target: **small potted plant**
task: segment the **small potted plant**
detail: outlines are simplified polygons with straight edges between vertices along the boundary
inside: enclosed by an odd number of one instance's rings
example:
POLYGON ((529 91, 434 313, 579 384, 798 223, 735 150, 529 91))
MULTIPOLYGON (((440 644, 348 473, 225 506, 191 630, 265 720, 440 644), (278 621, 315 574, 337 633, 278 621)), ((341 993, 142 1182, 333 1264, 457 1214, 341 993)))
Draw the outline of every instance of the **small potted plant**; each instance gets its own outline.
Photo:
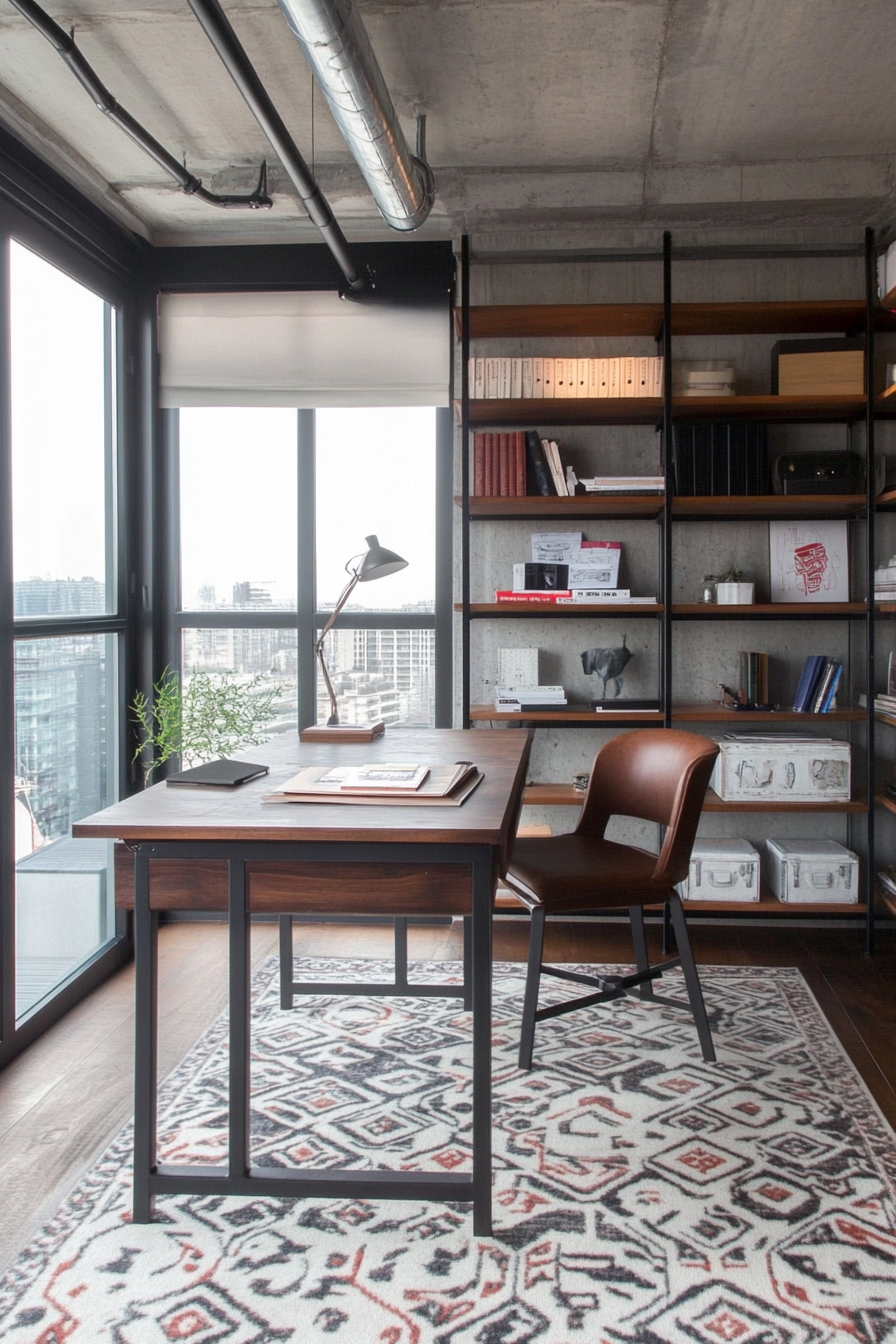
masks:
POLYGON ((733 566, 717 574, 716 579, 716 600, 718 604, 738 604, 743 605, 752 604, 754 600, 755 583, 746 581, 744 572, 733 566))
POLYGON ((130 707, 140 738, 132 760, 142 762, 145 786, 151 784, 154 772, 171 760, 187 767, 226 756, 245 747, 262 744, 270 735, 275 717, 274 702, 281 694, 281 687, 266 688, 260 674, 244 682, 231 672, 194 673, 184 690, 177 672, 167 667, 153 689, 152 700, 138 691, 130 707))

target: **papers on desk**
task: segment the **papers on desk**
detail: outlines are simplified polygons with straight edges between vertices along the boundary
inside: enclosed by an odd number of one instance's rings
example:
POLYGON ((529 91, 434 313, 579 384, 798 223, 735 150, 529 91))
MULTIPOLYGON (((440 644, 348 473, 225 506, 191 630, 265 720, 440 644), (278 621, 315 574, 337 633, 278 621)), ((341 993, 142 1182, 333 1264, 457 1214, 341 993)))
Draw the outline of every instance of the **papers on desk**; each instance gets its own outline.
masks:
POLYGON ((331 803, 373 805, 460 805, 477 787, 484 775, 471 762, 458 762, 446 765, 390 767, 386 765, 332 768, 324 766, 305 767, 278 789, 265 796, 265 801, 275 803, 331 803), (406 782, 393 783, 381 778, 373 781, 357 782, 360 772, 371 771, 384 775, 391 767, 400 772, 424 772, 421 782, 414 788, 406 782))

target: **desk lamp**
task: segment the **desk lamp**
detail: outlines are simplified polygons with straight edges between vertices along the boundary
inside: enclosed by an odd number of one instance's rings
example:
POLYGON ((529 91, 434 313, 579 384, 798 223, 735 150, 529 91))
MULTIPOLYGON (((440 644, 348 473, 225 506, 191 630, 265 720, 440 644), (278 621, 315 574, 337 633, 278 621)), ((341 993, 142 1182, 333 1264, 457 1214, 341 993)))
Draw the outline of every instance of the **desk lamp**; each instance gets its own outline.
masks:
POLYGON ((309 726, 300 731, 300 741, 354 742, 370 741, 384 732, 384 721, 361 725, 340 725, 337 698, 328 672, 323 650, 326 637, 358 583, 363 583, 385 577, 406 567, 408 562, 395 553, 381 546, 375 534, 365 538, 369 549, 361 555, 352 557, 346 564, 345 568, 350 577, 322 631, 315 645, 315 652, 329 696, 331 711, 327 724, 309 726))

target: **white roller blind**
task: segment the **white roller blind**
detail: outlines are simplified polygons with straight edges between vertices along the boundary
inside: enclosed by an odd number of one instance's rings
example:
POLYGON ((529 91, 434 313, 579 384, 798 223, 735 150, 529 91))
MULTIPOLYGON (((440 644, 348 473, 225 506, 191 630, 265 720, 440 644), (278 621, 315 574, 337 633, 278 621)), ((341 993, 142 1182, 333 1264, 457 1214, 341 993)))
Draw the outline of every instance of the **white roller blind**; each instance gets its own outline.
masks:
POLYGON ((309 408, 342 406, 447 405, 450 351, 447 307, 403 307, 352 303, 329 291, 308 293, 161 294, 160 299, 160 359, 161 405, 168 408, 198 406, 271 406, 309 408))

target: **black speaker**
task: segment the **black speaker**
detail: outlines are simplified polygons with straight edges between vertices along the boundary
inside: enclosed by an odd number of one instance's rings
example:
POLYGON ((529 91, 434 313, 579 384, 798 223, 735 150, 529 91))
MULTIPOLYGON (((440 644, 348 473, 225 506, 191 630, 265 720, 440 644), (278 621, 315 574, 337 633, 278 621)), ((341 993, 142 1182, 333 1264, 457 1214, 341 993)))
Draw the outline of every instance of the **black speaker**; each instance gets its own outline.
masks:
POLYGON ((784 454, 778 457, 774 465, 774 489, 777 494, 854 494, 863 492, 865 488, 864 465, 860 456, 854 452, 838 450, 784 454))

